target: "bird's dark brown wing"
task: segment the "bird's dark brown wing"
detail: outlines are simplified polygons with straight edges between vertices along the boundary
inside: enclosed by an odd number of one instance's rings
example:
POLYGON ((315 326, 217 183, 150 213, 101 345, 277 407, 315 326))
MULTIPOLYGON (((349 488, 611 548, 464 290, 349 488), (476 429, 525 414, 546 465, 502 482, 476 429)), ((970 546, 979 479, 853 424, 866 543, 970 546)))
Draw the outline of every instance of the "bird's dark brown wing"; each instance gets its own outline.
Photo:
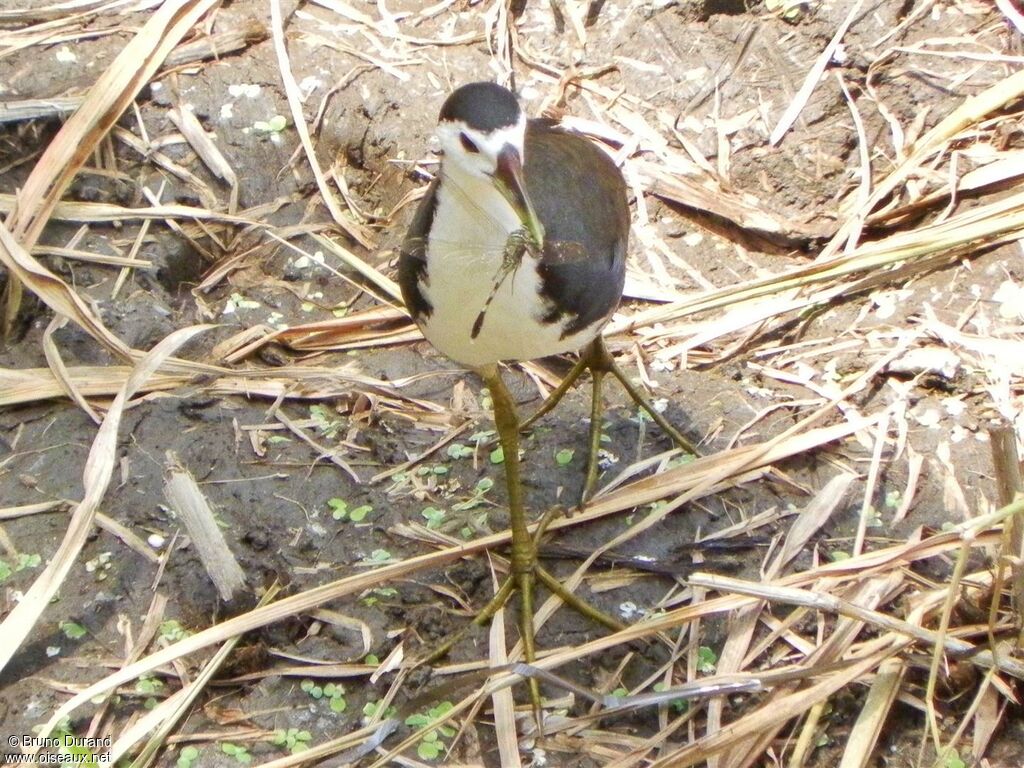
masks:
POLYGON ((623 289, 629 226, 629 215, 626 185, 621 173, 610 157, 584 137, 562 130, 547 120, 531 120, 527 129, 524 173, 527 191, 545 229, 545 254, 541 261, 542 292, 552 303, 551 321, 567 318, 566 333, 570 334, 609 315, 618 305, 623 289))

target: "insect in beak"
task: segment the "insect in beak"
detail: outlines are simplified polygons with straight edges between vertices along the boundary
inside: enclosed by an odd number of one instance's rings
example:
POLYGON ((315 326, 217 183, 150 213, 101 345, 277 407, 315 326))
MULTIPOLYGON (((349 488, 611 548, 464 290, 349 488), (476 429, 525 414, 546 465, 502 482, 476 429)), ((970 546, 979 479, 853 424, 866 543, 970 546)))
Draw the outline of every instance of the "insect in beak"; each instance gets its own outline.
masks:
POLYGON ((522 161, 518 150, 510 144, 506 144, 498 155, 494 179, 498 189, 511 206, 536 247, 543 250, 544 236, 544 229, 525 190, 522 161))

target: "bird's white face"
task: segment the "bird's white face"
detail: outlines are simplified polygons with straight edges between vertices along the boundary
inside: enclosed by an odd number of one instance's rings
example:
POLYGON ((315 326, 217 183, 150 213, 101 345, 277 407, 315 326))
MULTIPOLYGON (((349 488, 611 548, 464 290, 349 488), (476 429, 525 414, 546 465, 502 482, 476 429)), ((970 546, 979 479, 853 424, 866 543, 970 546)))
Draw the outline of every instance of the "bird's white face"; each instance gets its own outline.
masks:
POLYGON ((443 120, 439 122, 438 137, 445 156, 442 161, 442 174, 451 178, 460 174, 491 185, 503 196, 515 213, 537 247, 542 247, 544 240, 544 229, 527 194, 523 174, 523 159, 527 118, 521 114, 517 124, 485 132, 469 127, 465 122, 456 120, 443 120))
POLYGON ((517 125, 501 128, 485 133, 469 127, 464 122, 443 120, 438 124, 437 135, 444 154, 443 163, 447 171, 459 171, 479 179, 493 179, 498 168, 498 159, 501 152, 508 147, 514 148, 522 160, 525 137, 526 117, 522 115, 517 125))

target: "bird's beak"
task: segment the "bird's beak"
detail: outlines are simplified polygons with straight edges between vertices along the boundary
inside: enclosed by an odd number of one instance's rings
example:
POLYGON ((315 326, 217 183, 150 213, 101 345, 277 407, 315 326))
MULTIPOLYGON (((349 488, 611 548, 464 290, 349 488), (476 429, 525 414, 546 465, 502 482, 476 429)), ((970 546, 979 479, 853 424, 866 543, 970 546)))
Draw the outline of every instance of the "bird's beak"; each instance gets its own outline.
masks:
POLYGON ((514 146, 507 144, 498 155, 496 170, 494 176, 497 188, 509 203, 538 248, 543 248, 544 238, 544 229, 525 190, 522 161, 519 152, 514 146))

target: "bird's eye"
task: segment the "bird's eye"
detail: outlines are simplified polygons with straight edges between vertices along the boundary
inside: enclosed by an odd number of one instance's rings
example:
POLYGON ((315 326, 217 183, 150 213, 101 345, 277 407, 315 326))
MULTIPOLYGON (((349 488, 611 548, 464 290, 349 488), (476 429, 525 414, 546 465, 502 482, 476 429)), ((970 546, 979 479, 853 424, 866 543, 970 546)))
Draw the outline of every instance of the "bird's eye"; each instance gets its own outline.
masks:
POLYGON ((476 144, 464 133, 460 133, 460 141, 462 146, 467 152, 475 154, 480 151, 476 144))

